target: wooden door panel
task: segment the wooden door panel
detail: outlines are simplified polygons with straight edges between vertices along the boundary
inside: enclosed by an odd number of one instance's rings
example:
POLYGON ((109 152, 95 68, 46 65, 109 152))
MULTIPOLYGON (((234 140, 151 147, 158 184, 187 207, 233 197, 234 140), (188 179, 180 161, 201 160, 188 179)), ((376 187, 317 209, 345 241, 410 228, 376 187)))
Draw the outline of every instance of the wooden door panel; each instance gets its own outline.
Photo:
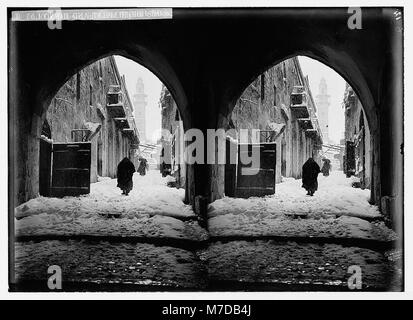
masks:
POLYGON ((52 143, 44 140, 40 138, 40 150, 39 173, 39 194, 46 197, 50 195, 51 179, 51 172, 52 150, 52 143))
POLYGON ((236 196, 247 198, 253 196, 261 196, 270 195, 275 193, 276 143, 262 143, 260 144, 249 144, 246 149, 244 145, 239 145, 238 148, 239 154, 237 175, 236 196), (247 153, 251 156, 251 151, 255 149, 258 151, 260 155, 259 167, 257 168, 253 167, 254 163, 244 164, 241 161, 241 155, 247 153))
POLYGON ((79 142, 77 143, 63 143, 53 144, 52 184, 51 191, 52 196, 60 197, 65 196, 73 196, 90 193, 90 179, 91 157, 91 142, 79 142))

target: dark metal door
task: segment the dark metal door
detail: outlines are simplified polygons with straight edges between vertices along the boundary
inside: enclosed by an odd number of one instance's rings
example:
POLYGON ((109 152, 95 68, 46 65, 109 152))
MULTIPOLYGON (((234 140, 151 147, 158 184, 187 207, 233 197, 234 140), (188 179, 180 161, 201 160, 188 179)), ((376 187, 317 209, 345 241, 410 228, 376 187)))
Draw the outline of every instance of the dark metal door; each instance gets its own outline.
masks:
POLYGON ((354 143, 350 141, 346 141, 346 173, 347 177, 349 177, 355 174, 356 165, 355 160, 355 147, 354 143))
POLYGON ((52 143, 47 141, 43 139, 40 139, 40 144, 39 179, 39 194, 46 197, 50 195, 51 175, 51 163, 52 147, 52 143))
POLYGON ((236 196, 246 198, 253 196, 262 196, 274 194, 275 192, 276 152, 276 143, 262 143, 258 144, 246 144, 247 148, 238 146, 238 160, 237 177, 236 196), (250 156, 253 148, 258 148, 257 152, 260 154, 260 159, 258 168, 253 168, 251 164, 246 165, 241 162, 242 153, 248 152, 250 156), (258 173, 252 175, 242 174, 243 169, 258 169, 258 173))
POLYGON ((226 196, 231 197, 235 197, 236 177, 236 170, 237 164, 236 159, 237 147, 238 149, 237 143, 230 140, 231 139, 226 139, 226 154, 225 171, 224 192, 226 196))
POLYGON ((90 193, 90 178, 91 156, 91 142, 76 142, 74 143, 53 143, 53 150, 52 181, 51 191, 51 195, 56 197, 73 196, 90 193))
POLYGON ((281 146, 281 175, 284 177, 286 177, 286 144, 284 141, 281 146))
POLYGON ((97 172, 99 176, 103 176, 103 145, 101 139, 99 138, 97 146, 97 172))

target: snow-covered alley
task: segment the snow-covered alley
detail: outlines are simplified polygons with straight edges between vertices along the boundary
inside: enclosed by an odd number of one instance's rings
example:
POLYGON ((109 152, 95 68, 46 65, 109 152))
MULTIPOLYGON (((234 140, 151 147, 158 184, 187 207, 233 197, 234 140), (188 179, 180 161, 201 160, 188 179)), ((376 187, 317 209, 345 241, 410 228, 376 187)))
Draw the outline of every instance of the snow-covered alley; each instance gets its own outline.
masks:
POLYGON ((307 196, 305 190, 301 186, 301 180, 285 177, 283 182, 276 185, 276 191, 275 195, 264 197, 257 197, 245 199, 225 197, 212 203, 209 209, 209 231, 212 236, 269 236, 294 237, 332 237, 366 239, 385 241, 395 240, 396 235, 380 221, 381 215, 377 207, 369 204, 370 190, 363 190, 352 187, 352 179, 348 178, 341 172, 333 171, 331 175, 327 177, 320 175, 318 179, 319 185, 318 191, 312 196, 307 196))
POLYGON ((85 235, 131 237, 157 237, 180 238, 199 240, 205 238, 205 231, 198 226, 195 215, 190 206, 183 203, 185 190, 167 187, 168 178, 162 178, 158 171, 153 170, 143 177, 135 173, 133 179, 134 187, 128 196, 122 195, 120 189, 116 187, 116 179, 104 178, 100 181, 91 185, 91 193, 85 196, 75 197, 54 198, 40 197, 31 200, 17 207, 15 211, 16 219, 16 233, 17 237, 32 235, 85 235))
POLYGON ((79 197, 51 198, 38 197, 16 208, 16 277, 21 282, 36 283, 46 279, 48 265, 61 265, 67 283, 76 283, 108 290, 146 290, 151 287, 158 290, 175 288, 179 290, 216 290, 235 287, 242 289, 297 290, 320 286, 319 290, 345 290, 347 286, 347 268, 352 265, 360 265, 364 273, 363 289, 372 290, 392 288, 400 272, 395 266, 400 252, 391 249, 396 235, 382 223, 378 209, 368 203, 369 191, 351 187, 351 181, 338 171, 327 177, 319 177, 319 189, 313 197, 306 195, 300 180, 286 179, 276 186, 276 195, 260 198, 239 199, 226 197, 211 203, 208 212, 208 232, 200 227, 191 207, 183 203, 184 190, 166 186, 169 178, 162 178, 158 171, 149 171, 146 176, 134 175, 134 187, 129 196, 124 196, 116 186, 116 179, 105 179, 93 184, 89 195, 79 197))

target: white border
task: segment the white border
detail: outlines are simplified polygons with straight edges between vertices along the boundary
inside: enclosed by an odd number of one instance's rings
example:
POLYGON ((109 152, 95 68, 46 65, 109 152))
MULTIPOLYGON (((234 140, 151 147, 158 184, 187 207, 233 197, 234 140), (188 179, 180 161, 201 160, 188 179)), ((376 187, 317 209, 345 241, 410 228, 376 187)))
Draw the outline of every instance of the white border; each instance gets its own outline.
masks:
MULTIPOLYGON (((290 299, 325 299, 329 300, 342 299, 413 299, 413 284, 411 274, 413 268, 410 249, 413 238, 413 220, 411 214, 411 208, 412 188, 411 183, 412 169, 408 166, 411 147, 412 130, 406 125, 405 132, 405 228, 405 259, 406 263, 405 278, 405 293, 331 292, 247 292, 222 292, 216 293, 212 292, 128 293, 8 293, 8 238, 7 179, 8 175, 7 144, 7 60, 7 26, 6 13, 7 7, 140 7, 280 7, 297 7, 301 6, 320 7, 381 6, 404 6, 405 46, 405 88, 412 88, 412 66, 409 59, 412 55, 411 22, 413 18, 410 9, 412 8, 411 1, 333 1, 319 0, 315 5, 314 1, 293 0, 281 1, 262 0, 246 1, 225 0, 225 2, 217 0, 211 1, 191 1, 185 0, 165 1, 114 1, 102 0, 93 2, 77 1, 51 1, 39 0, 34 3, 28 0, 22 1, 11 1, 7 0, 1 2, 1 24, 0 28, 1 40, 1 66, 2 74, 0 86, 2 92, 0 114, 0 166, 1 170, 0 183, 0 203, 1 207, 0 228, 0 279, 0 299, 56 299, 60 300, 67 299, 116 299, 166 300, 177 299, 194 300, 229 299, 233 300, 250 299, 254 300, 273 299, 281 300, 290 299)), ((411 114, 410 108, 413 104, 411 92, 405 90, 405 124, 410 124, 411 114)))

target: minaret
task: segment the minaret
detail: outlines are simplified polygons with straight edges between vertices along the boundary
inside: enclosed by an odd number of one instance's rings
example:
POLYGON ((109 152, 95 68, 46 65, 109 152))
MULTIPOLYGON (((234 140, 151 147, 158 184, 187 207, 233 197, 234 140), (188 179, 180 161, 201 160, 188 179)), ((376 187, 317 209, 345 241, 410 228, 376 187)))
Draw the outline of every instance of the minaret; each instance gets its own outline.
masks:
POLYGON ((133 102, 135 110, 135 121, 137 128, 139 132, 140 141, 146 141, 146 104, 147 106, 146 98, 147 96, 144 92, 144 84, 142 78, 138 77, 137 81, 135 89, 136 89, 134 96, 133 102))
POLYGON ((329 97, 330 97, 327 93, 327 84, 325 78, 321 78, 319 86, 319 93, 316 97, 317 115, 322 133, 323 137, 323 143, 329 143, 329 104, 330 106, 329 97))

